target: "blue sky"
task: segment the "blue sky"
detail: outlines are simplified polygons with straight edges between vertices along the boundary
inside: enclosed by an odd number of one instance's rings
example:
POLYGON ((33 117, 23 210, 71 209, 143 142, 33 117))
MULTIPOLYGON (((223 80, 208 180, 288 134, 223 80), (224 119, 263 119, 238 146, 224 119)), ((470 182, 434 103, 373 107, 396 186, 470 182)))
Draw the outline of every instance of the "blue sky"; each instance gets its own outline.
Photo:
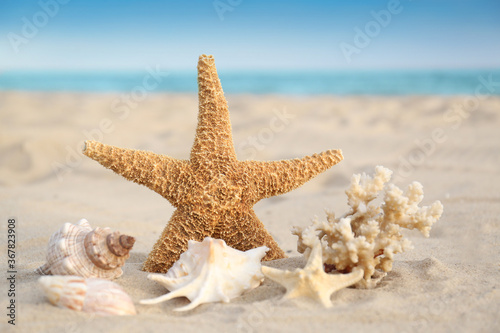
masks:
POLYGON ((392 0, 388 1, 346 0, 319 1, 209 0, 145 1, 45 0, 36 1, 16 0, 0 0, 0 70, 17 69, 68 69, 77 70, 144 69, 147 65, 170 69, 190 69, 195 67, 198 56, 203 53, 214 54, 219 68, 232 69, 347 69, 424 68, 500 68, 500 0, 392 0), (377 22, 372 13, 390 13, 390 19, 386 17, 383 25, 377 22), (368 39, 354 39, 360 30, 362 34, 369 34, 368 39))

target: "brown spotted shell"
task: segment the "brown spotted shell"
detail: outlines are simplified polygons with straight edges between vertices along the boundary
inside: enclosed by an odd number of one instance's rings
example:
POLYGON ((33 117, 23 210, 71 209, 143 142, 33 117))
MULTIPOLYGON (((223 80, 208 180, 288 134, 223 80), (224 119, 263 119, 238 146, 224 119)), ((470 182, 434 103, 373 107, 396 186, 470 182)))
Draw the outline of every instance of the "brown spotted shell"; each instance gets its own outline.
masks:
POLYGON ((87 220, 83 219, 76 224, 65 223, 62 228, 52 235, 49 241, 47 256, 46 257, 47 263, 36 269, 36 272, 43 275, 74 275, 87 278, 91 277, 107 279, 113 279, 121 276, 123 272, 121 268, 129 257, 129 252, 133 246, 135 240, 132 236, 122 235, 118 232, 113 232, 108 228, 98 228, 92 229, 87 220))

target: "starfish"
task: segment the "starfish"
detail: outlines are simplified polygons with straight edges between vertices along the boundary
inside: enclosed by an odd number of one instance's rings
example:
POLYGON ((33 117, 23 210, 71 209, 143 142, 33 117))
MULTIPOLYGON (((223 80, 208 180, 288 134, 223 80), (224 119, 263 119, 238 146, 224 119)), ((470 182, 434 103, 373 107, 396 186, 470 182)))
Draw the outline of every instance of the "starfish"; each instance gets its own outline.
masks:
POLYGON ((286 288, 286 293, 282 299, 289 299, 303 297, 309 298, 320 303, 325 307, 331 307, 332 303, 330 299, 332 293, 356 283, 362 279, 364 274, 362 269, 357 268, 348 274, 329 274, 324 271, 323 267, 321 242, 317 242, 310 253, 307 263, 303 269, 298 268, 293 271, 285 270, 281 270, 265 266, 262 266, 262 272, 268 278, 282 285, 286 288))
POLYGON ((86 141, 83 153, 108 168, 128 179, 151 189, 167 199, 176 209, 143 265, 143 271, 165 273, 187 248, 189 240, 201 241, 206 237, 222 239, 231 247, 244 251, 265 245, 270 249, 263 260, 271 260, 285 257, 284 253, 256 216, 252 208, 259 200, 289 192, 341 161, 343 157, 340 150, 331 150, 298 159, 265 162, 249 160, 241 162, 237 159, 232 138, 231 126, 228 108, 212 56, 201 55, 199 59, 198 66, 199 110, 195 140, 188 160, 182 160, 150 152, 120 148, 93 141, 86 141))

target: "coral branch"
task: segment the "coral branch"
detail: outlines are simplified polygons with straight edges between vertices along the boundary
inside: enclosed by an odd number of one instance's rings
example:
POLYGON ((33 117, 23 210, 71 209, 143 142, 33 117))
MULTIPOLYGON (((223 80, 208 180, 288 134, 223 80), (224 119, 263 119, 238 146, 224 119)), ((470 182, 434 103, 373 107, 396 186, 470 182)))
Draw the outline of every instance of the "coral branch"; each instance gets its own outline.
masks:
POLYGON ((334 213, 327 213, 327 222, 313 221, 313 224, 306 228, 295 227, 292 232, 299 237, 298 242, 298 251, 308 256, 313 246, 319 238, 323 247, 323 258, 325 269, 330 271, 334 269, 344 272, 351 272, 356 266, 364 269, 364 278, 355 286, 363 288, 373 288, 387 272, 392 271, 393 255, 411 248, 411 242, 402 236, 402 228, 419 230, 424 236, 428 238, 432 225, 442 216, 443 208, 441 202, 437 201, 430 206, 418 207, 423 198, 423 186, 417 182, 411 183, 405 192, 393 184, 387 184, 391 177, 393 171, 378 165, 373 178, 365 174, 361 175, 353 175, 350 186, 346 191, 351 211, 336 219, 334 213), (383 202, 377 205, 372 202, 383 192, 383 202))

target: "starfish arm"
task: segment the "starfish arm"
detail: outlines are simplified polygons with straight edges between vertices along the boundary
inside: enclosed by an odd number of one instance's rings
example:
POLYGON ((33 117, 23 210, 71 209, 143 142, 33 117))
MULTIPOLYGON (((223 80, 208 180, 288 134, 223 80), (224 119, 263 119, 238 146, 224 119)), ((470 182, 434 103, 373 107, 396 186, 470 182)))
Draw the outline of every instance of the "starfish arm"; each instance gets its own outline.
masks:
POLYGON ((193 240, 201 242, 205 237, 212 235, 216 224, 204 214, 198 214, 186 211, 179 208, 174 213, 143 265, 143 271, 159 273, 166 273, 170 268, 179 258, 181 254, 187 250, 189 240, 193 240))
POLYGON ((247 172, 252 175, 256 187, 258 200, 286 193, 302 185, 308 181, 341 161, 343 158, 341 150, 330 150, 298 159, 284 160, 271 162, 249 161, 244 162, 247 166, 247 172))
POLYGON ((283 286, 287 290, 287 294, 289 294, 295 290, 297 286, 298 278, 299 280, 298 273, 287 270, 282 270, 266 266, 262 266, 261 269, 264 276, 278 283, 283 286))
POLYGON ((364 274, 362 269, 356 269, 352 272, 348 274, 329 274, 324 272, 322 254, 322 244, 318 241, 314 245, 310 254, 304 270, 312 272, 316 275, 317 285, 315 290, 311 290, 311 296, 316 299, 326 307, 332 306, 330 297, 333 293, 356 283, 362 279, 364 274))
POLYGON ((335 292, 339 290, 350 286, 360 281, 363 277, 364 273, 364 269, 356 269, 352 272, 347 274, 329 274, 325 273, 328 281, 327 283, 328 291, 328 296, 335 292))
POLYGON ((236 215, 231 216, 229 220, 221 220, 217 225, 212 236, 214 238, 224 240, 228 246, 235 248, 241 251, 245 251, 262 246, 267 246, 269 250, 262 260, 266 261, 284 258, 286 257, 284 252, 273 238, 268 232, 253 210, 251 209, 247 214, 240 211, 236 212, 236 215))
POLYGON ((332 293, 317 293, 319 294, 315 294, 312 298, 314 299, 321 304, 326 308, 329 308, 333 306, 333 304, 331 300, 331 297, 332 293))
POLYGON ((161 195, 171 202, 173 206, 178 206, 178 191, 173 181, 179 182, 179 180, 187 176, 189 168, 188 162, 172 158, 164 155, 160 155, 149 152, 137 150, 119 148, 114 146, 104 144, 94 141, 86 141, 83 153, 101 164, 127 179, 147 187, 161 195))
POLYGON ((198 70, 199 106, 198 122, 194 144, 191 151, 191 161, 196 164, 197 161, 205 161, 208 159, 225 159, 236 160, 236 156, 234 148, 229 112, 226 100, 224 96, 220 81, 218 77, 213 56, 202 55, 199 59, 198 70))
POLYGON ((319 269, 323 270, 322 246, 322 245, 320 241, 319 241, 314 244, 314 245, 309 255, 309 257, 305 266, 304 269, 308 269, 311 270, 315 269, 319 269))

